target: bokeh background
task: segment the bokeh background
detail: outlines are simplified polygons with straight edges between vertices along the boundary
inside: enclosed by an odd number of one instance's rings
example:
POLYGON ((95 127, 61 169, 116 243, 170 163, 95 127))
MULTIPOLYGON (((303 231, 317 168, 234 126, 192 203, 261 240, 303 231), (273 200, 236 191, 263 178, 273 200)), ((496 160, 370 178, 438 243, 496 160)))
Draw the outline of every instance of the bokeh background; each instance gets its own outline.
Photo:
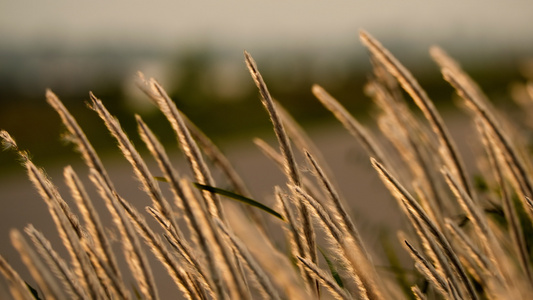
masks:
MULTIPOLYGON (((242 54, 245 49, 255 57, 274 96, 302 122, 322 121, 328 114, 310 94, 311 83, 319 83, 352 110, 358 112, 368 107, 369 101, 362 94, 362 86, 369 68, 366 52, 358 40, 358 29, 365 29, 381 41, 412 71, 436 99, 442 91, 450 95, 427 51, 430 45, 438 44, 463 63, 465 68, 491 92, 502 92, 508 82, 519 77, 519 61, 530 56, 533 45, 533 4, 527 1, 470 1, 466 3, 427 3, 423 1, 362 3, 358 1, 339 3, 299 1, 268 3, 230 0, 222 3, 173 1, 114 3, 101 2, 79 3, 60 1, 45 4, 4 0, 0 6, 0 127, 12 133, 23 147, 30 149, 36 159, 60 158, 69 151, 58 142, 58 119, 44 101, 44 89, 51 88, 81 120, 93 117, 85 108, 88 92, 92 90, 127 127, 133 123, 132 112, 139 113, 148 118, 159 118, 158 114, 150 115, 153 108, 137 90, 134 81, 137 70, 158 79, 172 95, 180 108, 208 134, 214 138, 254 131, 268 125, 257 102, 257 92, 246 70, 242 54)), ((107 148, 109 140, 99 139, 100 128, 95 125, 93 142, 97 148, 107 148)), ((3 169, 14 166, 12 157, 0 156, 3 169)), ((90 137, 94 128, 86 128, 90 137)))
MULTIPOLYGON (((423 1, 272 1, 268 2, 236 0, 212 2, 204 1, 104 1, 76 2, 59 0, 54 2, 0 1, 0 128, 13 134, 22 149, 28 149, 38 165, 46 167, 53 180, 63 189, 61 173, 63 165, 74 164, 85 177, 80 158, 59 138, 63 131, 58 116, 45 102, 45 89, 54 91, 78 120, 99 153, 104 156, 127 199, 145 206, 147 199, 136 199, 139 194, 129 169, 96 114, 87 108, 88 92, 92 91, 120 121, 137 146, 143 144, 136 136, 134 114, 140 114, 165 143, 176 149, 175 137, 163 117, 137 88, 135 82, 138 71, 155 78, 166 88, 183 112, 228 153, 259 199, 271 192, 272 184, 282 184, 282 178, 274 166, 263 158, 250 139, 256 135, 272 140, 269 120, 258 99, 258 94, 244 63, 243 50, 247 50, 255 58, 272 94, 309 130, 326 156, 330 158, 340 186, 349 197, 360 199, 353 212, 363 226, 374 228, 387 221, 396 208, 385 209, 380 199, 388 197, 380 182, 371 172, 366 155, 346 133, 339 133, 340 127, 312 95, 310 89, 313 83, 319 83, 364 122, 372 115, 371 102, 362 92, 370 67, 367 52, 358 40, 358 31, 363 28, 376 37, 409 68, 441 110, 448 112, 455 132, 464 132, 466 125, 453 115, 452 89, 444 83, 428 52, 430 45, 439 45, 456 58, 500 107, 514 108, 509 93, 514 82, 522 82, 531 75, 527 70, 533 56, 533 1, 450 1, 438 3, 423 1)), ((9 241, 9 230, 33 223, 48 235, 55 234, 44 205, 32 188, 13 152, 0 152, 0 253, 16 266, 21 264, 9 241)))

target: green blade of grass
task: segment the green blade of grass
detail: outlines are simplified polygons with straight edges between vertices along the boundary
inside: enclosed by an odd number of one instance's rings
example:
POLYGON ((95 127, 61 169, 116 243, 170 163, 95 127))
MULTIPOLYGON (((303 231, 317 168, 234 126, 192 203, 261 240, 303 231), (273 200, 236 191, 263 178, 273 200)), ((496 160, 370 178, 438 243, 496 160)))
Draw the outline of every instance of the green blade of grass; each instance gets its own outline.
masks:
POLYGON ((168 183, 169 181, 168 182, 167 178, 159 176, 153 176, 154 179, 161 182, 165 182, 168 183))
POLYGON ((337 284, 340 288, 344 288, 344 284, 340 275, 336 268, 336 267, 326 254, 322 249, 321 247, 318 247, 319 252, 321 253, 327 264, 333 278, 337 284))
POLYGON ((285 221, 282 215, 269 207, 261 203, 254 200, 227 190, 197 183, 194 183, 195 187, 230 198, 246 204, 260 209, 284 221, 285 221))

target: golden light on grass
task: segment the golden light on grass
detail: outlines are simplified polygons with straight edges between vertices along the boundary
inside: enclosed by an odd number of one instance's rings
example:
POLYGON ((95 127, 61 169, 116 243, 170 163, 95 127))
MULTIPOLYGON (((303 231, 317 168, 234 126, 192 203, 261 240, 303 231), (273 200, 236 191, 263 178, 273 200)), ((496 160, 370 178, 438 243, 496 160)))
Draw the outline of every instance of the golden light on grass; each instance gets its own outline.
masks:
MULTIPOLYGON (((53 183, 6 131, 0 131, 0 137, 5 147, 17 152, 32 182, 47 205, 68 255, 62 258, 44 235, 31 225, 24 229, 34 245, 29 244, 18 229, 11 231, 11 240, 36 283, 39 293, 47 299, 162 299, 149 257, 160 262, 176 286, 175 294, 188 299, 372 299, 527 299, 533 292, 531 264, 533 241, 528 234, 533 222, 533 188, 529 155, 509 137, 516 134, 500 124, 498 115, 478 85, 441 48, 433 47, 430 54, 441 68, 444 79, 452 85, 467 105, 484 151, 478 158, 486 160, 490 170, 482 179, 491 187, 483 191, 476 188, 437 108, 411 73, 376 39, 362 30, 359 37, 370 52, 374 69, 365 90, 379 110, 376 122, 393 147, 387 148, 329 93, 317 84, 310 89, 318 99, 364 147, 377 174, 396 201, 387 208, 404 215, 406 224, 397 243, 411 256, 414 274, 399 266, 394 277, 374 262, 383 260, 376 250, 367 247, 346 200, 338 191, 330 168, 305 132, 271 95, 255 61, 247 51, 244 59, 274 129, 279 150, 260 139, 253 140, 264 153, 285 175, 285 184, 271 188, 277 206, 269 208, 256 199, 224 153, 184 116, 157 80, 140 78, 139 86, 156 105, 172 127, 194 179, 187 178, 171 161, 165 148, 140 116, 136 116, 139 134, 162 174, 159 178, 147 165, 141 151, 134 146, 116 118, 106 109, 104 101, 91 94, 92 109, 99 115, 133 169, 133 173, 141 184, 140 193, 146 193, 151 200, 144 209, 139 209, 119 194, 98 155, 74 118, 54 93, 46 90, 47 101, 58 113, 71 141, 88 167, 92 186, 86 185, 72 166, 65 167, 64 174, 68 189, 80 213, 80 221, 53 183), (117 253, 88 192, 91 188, 97 191, 109 210, 122 247, 117 253), (406 92, 423 113, 424 121, 410 110, 400 88, 406 92), (213 178, 215 171, 222 174, 230 190, 221 189, 213 178), (489 204, 502 209, 498 219, 492 217, 489 204), (282 229, 284 237, 272 237, 268 228, 282 229), (230 197, 245 204, 228 203, 222 197, 230 197), (134 282, 124 281, 126 271, 133 275, 134 282), (120 269, 120 262, 126 262, 130 270, 120 269)), ((35 299, 22 277, 0 256, 0 270, 14 299, 35 299)))

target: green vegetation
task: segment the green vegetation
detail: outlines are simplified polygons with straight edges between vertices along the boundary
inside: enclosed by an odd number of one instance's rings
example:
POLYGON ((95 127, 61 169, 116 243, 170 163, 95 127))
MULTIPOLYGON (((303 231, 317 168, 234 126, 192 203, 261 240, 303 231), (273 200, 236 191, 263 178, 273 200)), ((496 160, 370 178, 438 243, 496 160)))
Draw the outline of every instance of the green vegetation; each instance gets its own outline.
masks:
MULTIPOLYGON (((191 299, 330 299, 527 299, 533 292, 531 224, 533 220, 533 176, 528 153, 509 124, 504 122, 480 88, 442 49, 432 48, 430 52, 445 80, 455 89, 475 124, 483 151, 478 154, 480 175, 472 176, 465 170, 464 162, 435 105, 412 74, 376 40, 365 31, 359 37, 369 51, 373 67, 364 90, 379 111, 376 122, 393 147, 384 147, 346 108, 321 86, 313 84, 311 92, 364 147, 376 172, 397 203, 395 210, 405 215, 406 229, 397 233, 398 238, 383 242, 389 265, 384 268, 376 266, 377 253, 367 247, 325 167, 326 163, 281 104, 274 100, 256 62, 246 51, 245 61, 274 129, 280 149, 275 149, 259 139, 256 143, 286 175, 286 185, 271 187, 277 207, 269 207, 256 200, 223 154, 185 115, 157 81, 140 76, 140 88, 164 115, 172 127, 194 178, 188 178, 173 166, 163 145, 139 114, 134 117, 140 139, 158 165, 161 176, 154 176, 118 121, 95 95, 90 93, 91 107, 105 124, 151 201, 144 214, 119 195, 105 167, 77 121, 53 92, 46 91, 47 101, 59 115, 68 135, 89 169, 90 187, 84 185, 72 167, 65 167, 64 174, 71 196, 80 213, 80 221, 54 185, 6 131, 0 131, 5 146, 19 155, 30 178, 47 206, 70 258, 60 257, 45 237, 30 224, 24 231, 33 244, 17 229, 12 229, 10 239, 38 286, 29 289, 24 279, 0 256, 0 268, 14 299, 160 299, 160 292, 148 258, 151 254, 161 263, 183 297, 191 299), (119 233, 121 251, 116 251, 87 192, 88 188, 95 189, 104 202, 119 233), (405 269, 392 245, 399 245, 411 256, 416 274, 405 269), (215 171, 223 173, 230 189, 221 189, 211 174, 215 171), (283 228, 285 246, 267 228, 283 228), (135 280, 133 288, 124 278, 127 271, 135 280), (144 215, 152 216, 159 226, 151 226, 144 215), (423 120, 413 112, 414 105, 422 111, 423 120), (118 267, 123 258, 130 270, 118 267), (168 198, 162 189, 169 189, 173 198, 168 198), (222 201, 221 195, 238 201, 222 201)), ((533 100, 532 85, 523 88, 525 98, 517 102, 529 110, 528 102, 533 100)))

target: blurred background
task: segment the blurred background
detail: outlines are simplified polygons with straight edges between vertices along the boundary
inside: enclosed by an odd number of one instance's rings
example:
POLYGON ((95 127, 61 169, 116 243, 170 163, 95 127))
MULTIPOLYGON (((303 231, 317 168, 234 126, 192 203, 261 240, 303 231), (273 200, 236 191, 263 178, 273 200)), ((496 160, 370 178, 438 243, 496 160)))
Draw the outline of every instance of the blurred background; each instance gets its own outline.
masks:
MULTIPOLYGON (((364 29, 371 33, 396 55, 417 77, 433 98, 449 97, 451 89, 443 83, 435 65, 429 58, 428 47, 434 44, 440 45, 459 61, 489 93, 506 93, 507 83, 520 77, 519 68, 522 59, 529 57, 533 48, 533 4, 527 0, 504 3, 497 1, 470 1, 466 3, 428 3, 424 1, 364 3, 351 2, 331 4, 319 1, 299 1, 267 3, 231 0, 220 3, 173 1, 160 1, 156 4, 134 1, 128 4, 103 2, 79 3, 60 1, 45 4, 11 1, 0 2, 0 127, 15 136, 22 147, 30 150, 36 159, 58 159, 70 154, 70 149, 59 142, 59 119, 45 101, 45 89, 52 89, 80 121, 84 127, 97 149, 105 150, 111 143, 102 132, 95 115, 85 109, 89 91, 93 91, 122 122, 128 130, 134 122, 133 113, 139 113, 153 126, 159 126, 160 115, 135 86, 136 71, 142 71, 148 77, 155 77, 169 92, 180 108, 201 128, 215 140, 264 128, 269 124, 258 101, 257 91, 245 67, 242 52, 246 49, 255 58, 272 93, 302 123, 322 121, 330 116, 311 95, 310 85, 318 82, 353 112, 362 113, 370 103, 361 91, 370 65, 364 48, 358 40, 358 29, 364 29)), ((8 154, 1 154, 0 159, 2 170, 18 166, 8 154)), ((162 132, 162 139, 174 139, 162 132)))
MULTIPOLYGON (((362 92, 370 67, 367 52, 358 40, 358 31, 363 28, 383 43, 414 75, 443 111, 450 109, 453 91, 442 79, 428 52, 430 45, 439 45, 460 62, 491 98, 502 106, 512 106, 509 94, 511 83, 523 81, 529 76, 525 67, 533 56, 533 1, 450 1, 438 3, 423 1, 289 1, 159 1, 155 3, 144 1, 103 1, 77 2, 58 0, 50 3, 15 1, 0 1, 0 127, 13 135, 21 148, 29 150, 37 164, 47 168, 57 184, 61 185, 61 168, 66 164, 80 164, 79 156, 59 138, 63 131, 58 115, 45 103, 45 89, 53 90, 76 118, 99 153, 111 163, 118 159, 115 144, 94 112, 87 108, 88 92, 92 91, 119 120, 136 144, 142 145, 136 134, 134 114, 140 114, 164 142, 176 148, 175 138, 166 120, 137 88, 135 82, 138 71, 155 78, 165 87, 182 111, 229 154, 252 187, 267 193, 279 180, 266 177, 266 173, 280 174, 272 164, 259 161, 260 154, 250 140, 256 135, 272 137, 269 120, 260 103, 257 90, 245 66, 242 50, 247 50, 255 59, 271 92, 303 126, 309 128, 327 157, 340 158, 332 163, 333 171, 344 168, 339 184, 354 189, 353 176, 360 176, 359 186, 380 186, 383 194, 366 191, 344 191, 376 198, 387 193, 375 177, 367 178, 368 167, 356 172, 351 162, 358 160, 368 162, 367 157, 349 137, 328 129, 335 121, 311 94, 311 85, 317 82, 364 122, 370 114, 371 102, 362 92)), ((13 152, 0 152, 0 240, 0 254, 15 262, 18 258, 7 241, 9 227, 23 228, 30 221, 38 228, 50 225, 44 205, 32 189, 13 152)), ((126 193, 139 194, 131 185, 132 174, 122 159, 121 165, 113 169, 116 177, 124 179, 123 188, 126 193)), ((455 123, 456 132, 463 130, 463 123, 455 123)), ((391 211, 383 210, 383 221, 391 211)), ((365 210, 354 213, 364 218, 365 210)))

